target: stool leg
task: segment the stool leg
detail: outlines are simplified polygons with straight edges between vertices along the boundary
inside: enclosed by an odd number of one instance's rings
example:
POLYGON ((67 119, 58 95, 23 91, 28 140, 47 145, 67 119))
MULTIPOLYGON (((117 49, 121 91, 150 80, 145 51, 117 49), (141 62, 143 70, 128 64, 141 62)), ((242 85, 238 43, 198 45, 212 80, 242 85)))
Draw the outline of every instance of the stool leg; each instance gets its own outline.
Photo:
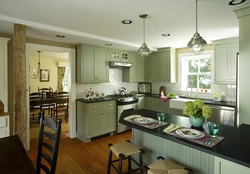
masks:
POLYGON ((140 170, 140 174, 144 174, 143 169, 143 159, 142 154, 143 154, 146 152, 142 149, 140 149, 141 153, 140 151, 139 158, 140 170))
POLYGON ((131 156, 128 156, 128 170, 131 171, 131 156))
POLYGON ((120 159, 119 162, 119 167, 118 174, 122 174, 122 159, 120 159))
POLYGON ((108 163, 107 174, 110 174, 111 165, 112 157, 112 151, 110 150, 109 154, 108 163))

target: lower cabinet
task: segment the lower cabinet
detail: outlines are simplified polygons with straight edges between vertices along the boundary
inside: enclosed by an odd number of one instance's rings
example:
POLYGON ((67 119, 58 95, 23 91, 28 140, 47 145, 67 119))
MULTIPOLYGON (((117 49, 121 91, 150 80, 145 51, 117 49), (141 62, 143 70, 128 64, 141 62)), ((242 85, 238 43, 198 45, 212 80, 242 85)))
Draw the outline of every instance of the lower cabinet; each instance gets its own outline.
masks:
POLYGON ((240 165, 224 159, 217 157, 215 157, 214 160, 214 174, 234 174, 238 173, 239 174, 249 174, 250 172, 250 168, 240 165))
POLYGON ((174 108, 169 108, 169 114, 176 115, 183 116, 183 110, 174 108))
POLYGON ((152 110, 155 111, 160 112, 169 113, 169 102, 165 102, 160 98, 152 98, 152 110))
POLYGON ((10 130, 9 121, 9 115, 3 115, 5 116, 0 116, 0 138, 6 137, 10 135, 10 131, 8 130, 10 130))
POLYGON ((116 101, 97 102, 93 103, 86 103, 79 101, 77 101, 77 121, 76 119, 77 125, 76 131, 77 133, 77 138, 81 140, 86 143, 91 141, 91 138, 99 136, 107 133, 114 134, 115 129, 116 109, 116 101))

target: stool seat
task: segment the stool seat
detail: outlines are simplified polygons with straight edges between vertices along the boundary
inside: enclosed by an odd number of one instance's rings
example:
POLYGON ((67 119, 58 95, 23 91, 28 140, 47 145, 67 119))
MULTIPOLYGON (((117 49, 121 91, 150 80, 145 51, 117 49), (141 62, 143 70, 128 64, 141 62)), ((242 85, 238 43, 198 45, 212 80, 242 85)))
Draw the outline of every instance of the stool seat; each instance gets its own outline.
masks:
POLYGON ((148 172, 146 173, 149 174, 191 174, 193 173, 191 169, 187 169, 187 168, 181 165, 175 163, 160 156, 156 158, 158 159, 158 160, 148 166, 144 166, 144 171, 148 172))
POLYGON ((139 170, 141 174, 143 174, 143 161, 142 154, 144 154, 146 152, 142 149, 140 149, 134 144, 128 140, 125 142, 124 142, 116 144, 111 144, 111 143, 108 145, 110 149, 109 157, 108 161, 108 165, 107 174, 110 174, 111 166, 113 167, 115 171, 119 174, 126 174, 134 172, 139 170), (128 171, 127 171, 123 173, 122 167, 123 165, 123 160, 128 160, 128 171), (137 162, 133 157, 132 159, 132 155, 136 155, 137 153, 139 156, 139 162, 137 162), (133 161, 137 166, 137 168, 133 169, 131 169, 131 161, 133 161), (118 169, 113 163, 115 162, 119 162, 119 164, 118 169), (118 159, 112 160, 112 155, 114 154, 117 158, 118 156, 118 159))
POLYGON ((125 157, 135 154, 139 154, 141 152, 137 146, 130 142, 122 142, 124 143, 115 144, 111 146, 110 145, 110 149, 118 158, 119 156, 119 154, 123 154, 125 157))

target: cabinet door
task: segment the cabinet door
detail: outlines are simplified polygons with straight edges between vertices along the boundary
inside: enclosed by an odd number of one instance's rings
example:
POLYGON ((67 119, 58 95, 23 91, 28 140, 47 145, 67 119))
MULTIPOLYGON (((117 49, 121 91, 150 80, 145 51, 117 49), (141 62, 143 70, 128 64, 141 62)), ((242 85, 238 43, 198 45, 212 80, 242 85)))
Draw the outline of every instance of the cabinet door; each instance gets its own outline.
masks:
POLYGON ((129 52, 117 50, 110 50, 110 60, 115 61, 119 61, 128 62, 129 60, 129 52))
POLYGON ((144 59, 137 54, 138 53, 132 52, 128 55, 130 55, 130 57, 129 61, 133 64, 132 67, 123 69, 123 81, 128 82, 140 82, 144 81, 144 59))
POLYGON ((95 78, 94 70, 95 68, 95 48, 90 47, 86 47, 84 46, 82 50, 83 50, 82 65, 81 64, 82 68, 82 72, 81 77, 82 77, 82 81, 93 81, 95 78))
POLYGON ((225 44, 217 45, 215 47, 214 68, 215 68, 214 75, 214 83, 221 84, 236 84, 236 55, 239 50, 239 44, 237 43, 233 43, 229 44, 225 44))
POLYGON ((250 168, 248 168, 244 166, 231 162, 227 160, 222 159, 217 157, 215 157, 214 162, 214 174, 237 174, 235 173, 242 174, 249 174, 250 172, 250 168))
POLYGON ((101 116, 101 129, 103 133, 108 133, 114 131, 115 131, 116 127, 115 129, 115 121, 116 115, 114 110, 109 110, 111 111, 104 111, 106 112, 102 115, 101 116))
POLYGON ((89 137, 93 137, 98 136, 102 134, 102 119, 101 119, 103 114, 105 113, 102 112, 97 112, 95 113, 91 113, 89 116, 89 137))
POLYGON ((94 79, 99 82, 108 82, 109 80, 109 75, 108 58, 108 50, 104 49, 96 48, 95 51, 95 57, 94 62, 95 60, 94 73, 94 79))
POLYGON ((144 81, 147 82, 151 82, 151 59, 152 61, 151 56, 153 55, 150 55, 150 57, 145 58, 144 63, 144 81))
POLYGON ((159 80, 166 82, 170 82, 170 53, 168 52, 164 53, 160 53, 159 55, 160 63, 159 67, 160 65, 159 72, 159 80))
POLYGON ((160 74, 159 73, 161 68, 160 59, 159 53, 155 53, 151 55, 153 56, 149 58, 151 58, 151 81, 154 82, 159 82, 160 76, 159 78, 160 74))
POLYGON ((224 83, 222 82, 227 82, 229 81, 228 76, 229 73, 230 75, 229 64, 230 66, 229 58, 230 50, 230 46, 229 44, 227 45, 220 45, 215 47, 215 56, 214 60, 215 64, 214 63, 215 69, 215 82, 219 82, 224 83))
POLYGON ((145 109, 152 110, 152 97, 145 97, 145 109))
POLYGON ((145 105, 145 97, 138 97, 138 109, 144 109, 145 105))

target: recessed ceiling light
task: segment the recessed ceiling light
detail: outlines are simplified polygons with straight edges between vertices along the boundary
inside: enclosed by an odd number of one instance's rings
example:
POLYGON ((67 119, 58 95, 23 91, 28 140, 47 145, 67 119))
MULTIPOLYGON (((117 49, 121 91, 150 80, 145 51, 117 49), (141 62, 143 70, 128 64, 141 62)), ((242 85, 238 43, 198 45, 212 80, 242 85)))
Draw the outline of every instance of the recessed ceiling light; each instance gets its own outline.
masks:
POLYGON ((66 36, 62 35, 56 35, 56 37, 60 38, 64 38, 66 36))
POLYGON ((123 20, 122 23, 125 24, 131 24, 133 22, 130 20, 123 20))
POLYGON ((162 36, 167 37, 171 36, 170 35, 169 33, 163 33, 162 36))
POLYGON ((104 44, 107 46, 112 46, 112 44, 104 44))
POLYGON ((246 1, 244 0, 233 0, 229 2, 229 5, 237 5, 242 3, 246 1))

